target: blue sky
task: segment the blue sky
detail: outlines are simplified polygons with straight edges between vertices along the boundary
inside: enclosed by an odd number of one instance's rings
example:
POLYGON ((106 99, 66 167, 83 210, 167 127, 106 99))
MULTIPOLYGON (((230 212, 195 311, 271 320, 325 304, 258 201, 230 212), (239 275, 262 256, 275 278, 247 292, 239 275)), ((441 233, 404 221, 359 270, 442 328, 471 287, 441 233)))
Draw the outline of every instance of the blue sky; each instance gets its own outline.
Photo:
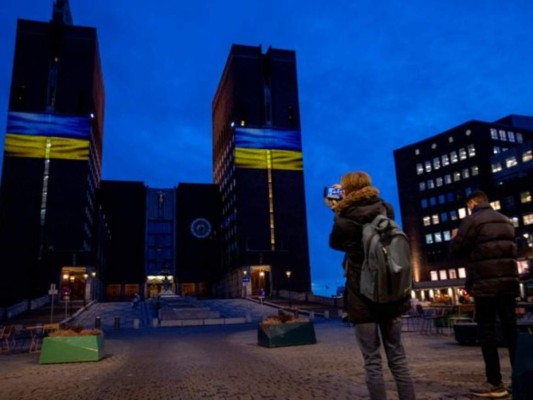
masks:
MULTIPOLYGON (((161 0, 154 2, 135 0, 70 0, 74 24, 97 27, 106 91, 103 179, 144 181, 149 187, 174 187, 180 182, 212 183, 211 148, 211 103, 232 43, 296 50, 297 59, 312 277, 315 293, 331 291, 343 282, 340 264, 341 254, 327 248, 333 214, 323 206, 322 191, 324 186, 338 181, 344 171, 367 170, 384 197, 399 211, 393 155, 393 150, 441 132, 472 119, 492 121, 509 114, 533 115, 533 53, 530 49, 533 39, 533 1, 447 0, 345 0, 329 1, 307 0, 221 0, 203 1, 161 0)), ((0 5, 0 127, 5 127, 17 18, 49 21, 53 0, 1 0, 0 5)))

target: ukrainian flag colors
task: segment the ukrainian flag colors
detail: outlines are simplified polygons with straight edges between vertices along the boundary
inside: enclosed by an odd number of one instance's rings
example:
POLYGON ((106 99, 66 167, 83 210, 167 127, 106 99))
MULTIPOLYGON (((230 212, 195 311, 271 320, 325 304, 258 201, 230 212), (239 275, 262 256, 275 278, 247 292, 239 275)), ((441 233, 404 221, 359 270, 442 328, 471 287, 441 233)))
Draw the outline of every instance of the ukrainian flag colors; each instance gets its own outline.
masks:
POLYGON ((290 170, 300 171, 303 170, 303 161, 301 147, 301 138, 300 131, 289 131, 269 129, 239 128, 235 128, 235 167, 240 168, 265 169, 290 170))
POLYGON ((5 156, 12 157, 21 157, 55 159, 89 160, 90 132, 90 119, 85 117, 62 116, 58 115, 15 112, 9 112, 8 117, 4 151, 5 156))

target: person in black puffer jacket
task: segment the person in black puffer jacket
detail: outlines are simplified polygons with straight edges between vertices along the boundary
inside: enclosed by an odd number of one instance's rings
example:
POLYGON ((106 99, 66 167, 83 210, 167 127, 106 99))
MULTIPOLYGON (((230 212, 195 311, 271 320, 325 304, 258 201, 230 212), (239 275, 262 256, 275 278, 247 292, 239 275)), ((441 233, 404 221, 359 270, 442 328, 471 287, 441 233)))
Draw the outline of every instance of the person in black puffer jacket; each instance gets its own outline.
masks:
POLYGON ((385 214, 391 218, 395 218, 392 206, 379 198, 379 191, 371 185, 371 177, 364 172, 350 172, 342 176, 340 185, 335 185, 343 190, 344 199, 330 203, 335 213, 335 218, 329 241, 330 247, 345 252, 344 265, 346 280, 344 299, 344 309, 347 320, 355 324, 356 337, 363 356, 367 385, 371 400, 382 400, 387 398, 384 382, 380 349, 382 339, 390 368, 395 379, 400 400, 410 400, 415 398, 414 388, 401 339, 401 314, 410 308, 410 303, 408 298, 399 302, 387 304, 377 304, 360 295, 360 284, 361 268, 364 258, 362 239, 363 225, 370 222, 379 214, 385 214))
POLYGON ((466 290, 475 298, 476 319, 481 347, 486 369, 486 382, 479 387, 471 390, 471 394, 482 397, 503 397, 508 393, 502 381, 498 351, 497 317, 500 321, 504 339, 507 345, 512 367, 516 346, 516 298, 519 294, 518 277, 516 258, 515 229, 510 219, 490 207, 486 193, 477 190, 467 198, 467 206, 472 214, 462 221, 452 240, 450 247, 451 254, 459 259, 466 259, 467 267, 466 290))

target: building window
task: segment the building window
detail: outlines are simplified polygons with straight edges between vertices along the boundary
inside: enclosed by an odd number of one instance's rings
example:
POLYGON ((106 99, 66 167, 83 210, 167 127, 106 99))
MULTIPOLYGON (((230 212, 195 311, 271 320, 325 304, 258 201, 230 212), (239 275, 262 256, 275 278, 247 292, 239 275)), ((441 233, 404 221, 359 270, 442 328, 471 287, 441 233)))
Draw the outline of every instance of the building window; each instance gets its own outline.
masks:
POLYGON ((491 134, 491 138, 495 140, 498 139, 497 129, 493 128, 491 128, 490 131, 491 134))
POLYGON ((435 187, 433 179, 431 179, 427 181, 427 188, 429 189, 433 189, 435 187))
POLYGON ((430 271, 430 276, 432 281, 437 281, 438 279, 438 272, 436 271, 430 271))
POLYGON ((498 172, 502 170, 502 167, 500 163, 498 162, 494 163, 491 166, 492 173, 494 173, 498 172))
POLYGON ((467 153, 465 148, 460 148, 459 151, 459 156, 460 160, 465 160, 467 157, 467 153))
POLYGON ((499 200, 494 201, 490 202, 491 207, 495 210, 500 210, 501 208, 501 204, 499 200))
POLYGON ((499 130, 499 139, 503 141, 506 141, 507 137, 506 139, 506 134, 505 130, 499 130))
POLYGON ((516 141, 519 143, 523 143, 523 138, 521 133, 516 133, 516 141))
POLYGON ((437 157, 433 159, 433 167, 436 171, 437 170, 441 167, 440 161, 441 160, 437 157))
POLYGON ((430 200, 429 202, 431 206, 435 206, 436 204, 436 197, 432 196, 431 198, 430 196, 430 200))
POLYGON ((441 156, 442 162, 442 166, 446 166, 450 164, 449 158, 447 154, 445 154, 441 156))
POLYGON ((510 210, 514 209, 515 205, 515 201, 512 195, 508 196, 506 196, 503 200, 505 209, 510 210))
POLYGON ((427 199, 423 198, 421 201, 421 204, 422 208, 426 208, 428 207, 428 203, 427 199))
POLYGON ((466 130, 465 133, 466 136, 470 136, 471 134, 471 130, 466 130))
POLYGON ((439 215, 437 214, 433 214, 432 217, 432 223, 435 225, 439 224, 439 215))
POLYGON ((425 182, 420 182, 419 185, 419 189, 420 191, 424 191, 426 189, 426 185, 425 182))
POLYGON ((450 174, 447 174, 444 176, 444 180, 446 184, 450 184, 452 183, 452 179, 450 174))
POLYGON ((473 176, 477 176, 479 173, 479 167, 476 165, 471 167, 471 175, 473 176))
POLYGON ((501 153, 501 149, 500 146, 494 146, 493 149, 493 154, 499 154, 501 153))
POLYGON ((463 179, 465 179, 469 178, 469 169, 467 168, 462 170, 462 175, 463 179))
POLYGON ((518 217, 511 217, 510 219, 514 227, 517 228, 519 227, 519 221, 518 217))
POLYGON ((453 202, 455 198, 454 193, 452 192, 450 192, 447 194, 447 198, 448 202, 453 202))
POLYGON ((440 214, 440 219, 442 223, 443 221, 443 223, 447 221, 448 221, 448 214, 445 212, 444 212, 440 214))
POLYGON ((425 236, 426 242, 426 244, 432 244, 433 242, 433 237, 431 233, 430 234, 426 234, 425 236))
POLYGON ((437 177, 436 180, 436 186, 439 187, 443 186, 443 178, 441 177, 437 177))
POLYGON ((443 232, 443 236, 445 241, 450 241, 451 239, 451 232, 448 230, 447 230, 443 232))
POLYGON ((449 269, 448 272, 449 279, 457 279, 457 273, 455 269, 449 269))
POLYGON ((533 213, 531 213, 523 216, 523 221, 524 225, 529 225, 533 224, 533 213))
POLYGON ((460 181, 461 177, 461 173, 457 171, 453 173, 453 178, 454 182, 460 181))
POLYGON ((467 215, 467 213, 466 208, 460 208, 458 211, 459 218, 462 219, 466 217, 467 215))
POLYGON ((522 154, 522 162, 528 162, 532 160, 533 158, 533 154, 532 150, 528 150, 522 154))
POLYGON ((445 204, 446 200, 445 201, 445 196, 444 194, 440 194, 438 197, 438 203, 441 204, 445 204))
POLYGON ((439 232, 437 232, 434 234, 435 238, 435 242, 438 243, 442 242, 442 234, 439 232))
POLYGON ((431 172, 432 168, 431 166, 431 162, 430 161, 426 161, 425 164, 425 171, 427 172, 431 172))
POLYGON ((511 168, 517 165, 517 160, 515 156, 511 156, 513 157, 506 158, 505 163, 507 168, 511 168))
POLYGON ((459 278, 464 279, 462 278, 466 278, 466 269, 463 267, 462 267, 458 269, 458 274, 459 278))
POLYGON ((458 156, 456 151, 452 151, 450 154, 451 163, 454 164, 452 163, 457 163, 458 161, 458 156))
POLYGON ((532 201, 532 197, 530 191, 520 192, 520 199, 521 203, 527 203, 532 201))
POLYGON ((419 175, 423 173, 424 171, 422 163, 417 163, 416 167, 417 169, 417 174, 419 175))
POLYGON ((510 142, 514 142, 516 141, 515 138, 514 132, 510 131, 508 131, 508 138, 510 142))
POLYGON ((448 140, 450 142, 448 143, 453 143, 454 142, 454 138, 450 136, 448 140))
POLYGON ((431 221, 429 216, 424 216, 423 219, 423 225, 425 226, 429 226, 431 225, 431 221))
POLYGON ((474 157, 476 154, 476 150, 474 145, 472 144, 471 144, 467 146, 468 156, 470 157, 474 157))
POLYGON ((450 213, 450 218, 453 222, 454 221, 458 219, 457 212, 455 210, 451 210, 450 213))
POLYGON ((439 270, 439 276, 440 280, 446 280, 447 278, 447 271, 445 270, 439 270))

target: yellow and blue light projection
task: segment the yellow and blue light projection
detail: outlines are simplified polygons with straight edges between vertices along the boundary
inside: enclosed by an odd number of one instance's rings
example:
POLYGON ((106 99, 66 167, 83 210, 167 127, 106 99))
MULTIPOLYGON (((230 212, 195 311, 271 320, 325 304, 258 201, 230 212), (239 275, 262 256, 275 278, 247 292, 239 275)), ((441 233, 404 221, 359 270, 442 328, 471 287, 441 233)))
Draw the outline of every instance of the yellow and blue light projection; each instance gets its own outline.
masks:
POLYGON ((20 157, 54 159, 89 160, 89 155, 91 124, 90 118, 84 117, 65 116, 50 114, 15 112, 9 112, 7 120, 7 130, 4 149, 4 155, 8 157, 20 157))
POLYGON ((235 128, 235 166, 238 168, 261 169, 288 170, 300 171, 303 170, 303 162, 300 131, 247 128, 235 128))

